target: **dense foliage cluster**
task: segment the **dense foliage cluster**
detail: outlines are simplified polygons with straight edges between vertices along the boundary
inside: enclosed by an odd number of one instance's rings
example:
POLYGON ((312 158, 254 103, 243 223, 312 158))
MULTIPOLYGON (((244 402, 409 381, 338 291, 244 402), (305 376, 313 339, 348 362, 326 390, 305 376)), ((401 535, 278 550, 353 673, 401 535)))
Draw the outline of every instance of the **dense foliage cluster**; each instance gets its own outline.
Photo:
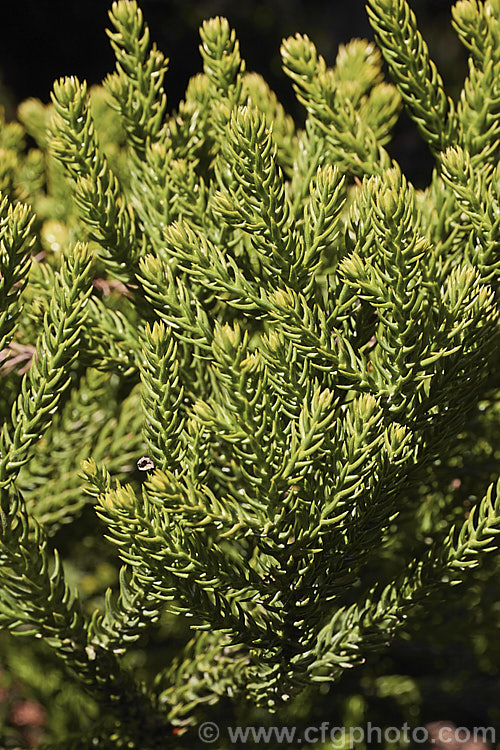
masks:
POLYGON ((282 44, 283 68, 307 114, 304 129, 297 129, 261 76, 246 72, 234 30, 219 16, 203 24, 200 49, 205 72, 192 79, 177 112, 168 115, 164 87, 167 59, 153 44, 135 0, 118 0, 110 12, 116 71, 92 91, 74 77, 56 81, 50 107, 31 99, 19 107, 19 122, 0 125, 0 342, 3 428, 0 434, 0 622, 7 632, 1 640, 9 667, 49 708, 46 741, 74 747, 188 747, 194 742, 191 730, 206 715, 237 716, 248 701, 255 716, 313 717, 318 697, 340 725, 372 717, 370 697, 393 700, 393 715, 417 720, 424 687, 389 662, 404 631, 417 644, 426 621, 440 634, 439 610, 462 608, 463 638, 474 636, 475 668, 486 673, 500 658, 494 634, 499 614, 498 586, 493 587, 500 516, 498 472, 498 313, 500 190, 500 1, 459 0, 453 11, 453 26, 470 52, 469 74, 457 103, 449 99, 406 0, 369 0, 368 11, 378 45, 358 39, 340 48, 334 68, 328 67, 309 38, 298 34, 282 44), (436 158, 430 186, 415 191, 386 148, 403 103, 436 158), (386 59, 394 84, 383 82, 382 61, 386 59), (464 605, 452 587, 460 582, 464 605))

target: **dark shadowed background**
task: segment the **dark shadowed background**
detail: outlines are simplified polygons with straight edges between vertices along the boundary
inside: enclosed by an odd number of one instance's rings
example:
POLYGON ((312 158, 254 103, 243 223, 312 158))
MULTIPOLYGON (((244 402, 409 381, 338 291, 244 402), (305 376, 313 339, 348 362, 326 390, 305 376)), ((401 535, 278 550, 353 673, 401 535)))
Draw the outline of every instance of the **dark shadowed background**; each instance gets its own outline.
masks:
MULTIPOLYGON (((282 38, 299 32, 308 34, 329 64, 334 63, 338 45, 355 37, 372 38, 363 0, 340 2, 321 0, 246 0, 238 2, 231 0, 139 0, 153 39, 171 60, 167 81, 170 109, 174 108, 182 97, 189 77, 201 70, 198 29, 202 20, 217 15, 225 15, 236 30, 248 69, 261 73, 275 90, 285 107, 300 124, 304 112, 295 101, 289 80, 282 74, 279 50, 282 38)), ((75 75, 91 84, 99 83, 114 66, 113 56, 104 30, 109 24, 107 13, 111 3, 106 1, 34 0, 3 0, 0 28, 0 94, 9 117, 14 116, 16 104, 31 95, 47 102, 54 79, 64 75, 75 75)), ((466 70, 466 56, 451 26, 451 0, 412 0, 412 5, 433 57, 453 98, 458 95, 466 70)), ((390 151, 400 162, 406 173, 419 185, 426 184, 432 165, 427 150, 405 116, 396 128, 390 151)))

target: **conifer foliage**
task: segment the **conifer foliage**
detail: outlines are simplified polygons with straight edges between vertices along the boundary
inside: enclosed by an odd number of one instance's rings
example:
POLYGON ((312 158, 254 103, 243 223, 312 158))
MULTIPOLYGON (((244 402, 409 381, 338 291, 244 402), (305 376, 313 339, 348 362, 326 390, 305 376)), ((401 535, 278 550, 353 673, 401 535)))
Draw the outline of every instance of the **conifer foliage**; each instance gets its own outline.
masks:
POLYGON ((340 48, 334 68, 328 66, 309 38, 298 34, 282 42, 283 67, 306 113, 305 128, 297 129, 261 76, 247 72, 234 31, 223 17, 206 21, 200 30, 203 73, 193 78, 176 112, 168 114, 164 87, 168 61, 152 42, 136 0, 117 0, 109 13, 116 69, 97 90, 71 76, 55 83, 50 107, 30 99, 19 108, 20 123, 2 123, 0 135, 0 336, 3 426, 0 435, 0 622, 12 635, 40 639, 69 670, 67 680, 84 686, 98 706, 87 740, 77 737, 75 747, 184 747, 204 705, 241 695, 272 712, 316 683, 337 681, 347 669, 372 659, 423 609, 432 610, 496 547, 500 523, 500 484, 494 476, 466 517, 445 495, 431 508, 421 491, 440 476, 487 393, 494 400, 498 367, 499 195, 500 0, 459 0, 453 11, 453 26, 470 53, 468 77, 456 105, 447 94, 407 0, 368 0, 368 13, 378 45, 358 39, 340 48), (70 549, 62 561, 53 540, 78 537, 78 519, 93 519, 97 551, 120 560, 121 570, 113 585, 96 605, 76 584, 70 549), (430 186, 416 191, 385 148, 403 103, 436 158, 430 186), (192 638, 179 655, 148 682, 137 675, 129 654, 166 617, 189 625, 192 638), (382 62, 387 62, 393 83, 383 81, 382 62), (36 148, 26 150, 25 133, 36 140, 36 148))

